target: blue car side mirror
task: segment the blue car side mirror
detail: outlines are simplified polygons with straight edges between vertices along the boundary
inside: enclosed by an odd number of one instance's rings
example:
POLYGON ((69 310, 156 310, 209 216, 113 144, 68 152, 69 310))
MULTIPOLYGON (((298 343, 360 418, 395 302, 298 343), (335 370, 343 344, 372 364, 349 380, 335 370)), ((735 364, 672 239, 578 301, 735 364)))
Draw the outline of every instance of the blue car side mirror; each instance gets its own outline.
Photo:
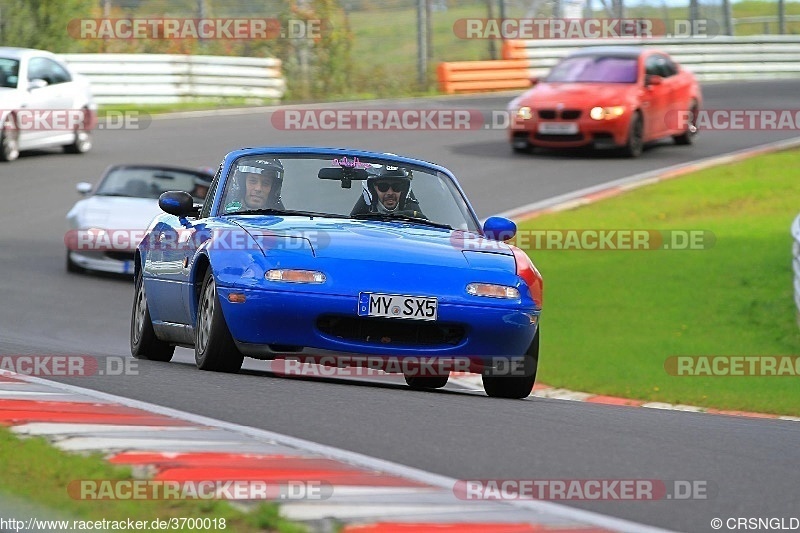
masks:
POLYGON ((483 232, 486 238, 487 238, 499 241, 505 241, 511 239, 516 235, 517 227, 515 223, 511 220, 503 217, 493 216, 485 220, 483 227, 483 232))
POLYGON ((158 203, 160 208, 167 213, 179 217, 185 217, 196 213, 193 197, 189 193, 182 191, 167 191, 160 195, 158 203))

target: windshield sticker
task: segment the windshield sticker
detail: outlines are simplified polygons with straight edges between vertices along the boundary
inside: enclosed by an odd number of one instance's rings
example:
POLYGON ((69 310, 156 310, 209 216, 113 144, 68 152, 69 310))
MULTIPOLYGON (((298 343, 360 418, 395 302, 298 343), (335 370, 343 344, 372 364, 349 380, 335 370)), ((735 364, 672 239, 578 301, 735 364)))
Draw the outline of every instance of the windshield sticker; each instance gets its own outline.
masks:
POLYGON ((358 168, 362 169, 371 168, 371 164, 360 162, 358 158, 354 157, 351 161, 345 156, 340 159, 334 159, 332 162, 333 165, 345 168, 358 168))
POLYGON ((234 201, 227 204, 226 203, 225 210, 226 212, 230 212, 239 210, 242 206, 241 202, 237 201, 234 201))

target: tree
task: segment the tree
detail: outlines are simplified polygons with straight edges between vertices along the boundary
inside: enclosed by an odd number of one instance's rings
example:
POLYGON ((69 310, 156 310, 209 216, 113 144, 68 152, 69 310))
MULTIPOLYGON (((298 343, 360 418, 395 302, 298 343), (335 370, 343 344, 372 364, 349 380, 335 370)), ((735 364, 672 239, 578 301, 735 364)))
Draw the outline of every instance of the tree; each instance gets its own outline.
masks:
POLYGON ((83 51, 87 44, 67 29, 72 20, 75 25, 79 19, 93 17, 98 15, 96 3, 92 0, 0 0, 0 45, 45 49, 59 53, 83 51))

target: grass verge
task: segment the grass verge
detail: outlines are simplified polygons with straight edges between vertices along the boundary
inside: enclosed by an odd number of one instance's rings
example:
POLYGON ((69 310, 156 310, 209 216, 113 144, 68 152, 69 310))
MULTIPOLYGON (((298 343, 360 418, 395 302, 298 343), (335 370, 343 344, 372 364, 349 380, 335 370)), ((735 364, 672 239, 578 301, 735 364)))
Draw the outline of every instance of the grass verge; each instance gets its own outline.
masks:
POLYGON ((98 109, 98 118, 102 119, 107 118, 116 119, 120 114, 131 113, 140 113, 152 115, 177 112, 192 111, 202 111, 220 109, 227 109, 271 105, 271 102, 260 103, 241 99, 231 99, 223 102, 212 100, 201 100, 163 104, 110 104, 100 105, 98 109))
POLYGON ((666 358, 679 355, 800 355, 800 336, 793 299, 790 225, 800 210, 800 150, 755 157, 745 162, 704 170, 691 175, 638 189, 579 209, 538 217, 521 225, 519 230, 586 229, 710 230, 717 240, 711 249, 638 251, 528 250, 545 278, 545 298, 540 375, 541 382, 560 387, 647 400, 800 416, 800 377, 690 377, 669 375, 665 369, 666 358))
POLYGON ((158 500, 75 500, 68 494, 67 487, 72 480, 115 480, 132 479, 131 469, 106 463, 100 455, 85 456, 66 453, 53 447, 43 438, 18 438, 6 428, 0 427, 0 494, 12 495, 43 508, 70 521, 70 528, 73 520, 145 520, 179 518, 204 518, 225 520, 226 528, 192 529, 214 531, 220 530, 254 532, 259 531, 275 531, 285 533, 299 533, 307 530, 302 526, 288 521, 280 517, 277 505, 270 503, 262 503, 252 512, 246 513, 234 508, 229 502, 217 500, 191 501, 158 500))

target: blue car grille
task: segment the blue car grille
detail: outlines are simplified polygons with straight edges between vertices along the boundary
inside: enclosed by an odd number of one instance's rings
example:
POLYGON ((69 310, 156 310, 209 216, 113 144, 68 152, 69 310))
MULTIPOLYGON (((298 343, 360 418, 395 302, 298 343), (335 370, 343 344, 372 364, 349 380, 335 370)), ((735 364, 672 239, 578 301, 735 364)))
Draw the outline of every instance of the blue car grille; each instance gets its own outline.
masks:
POLYGON ((461 342, 465 334, 464 327, 458 324, 453 324, 413 320, 373 318, 336 315, 322 315, 317 322, 317 328, 324 334, 343 339, 385 345, 398 344, 415 346, 456 345, 461 342))

